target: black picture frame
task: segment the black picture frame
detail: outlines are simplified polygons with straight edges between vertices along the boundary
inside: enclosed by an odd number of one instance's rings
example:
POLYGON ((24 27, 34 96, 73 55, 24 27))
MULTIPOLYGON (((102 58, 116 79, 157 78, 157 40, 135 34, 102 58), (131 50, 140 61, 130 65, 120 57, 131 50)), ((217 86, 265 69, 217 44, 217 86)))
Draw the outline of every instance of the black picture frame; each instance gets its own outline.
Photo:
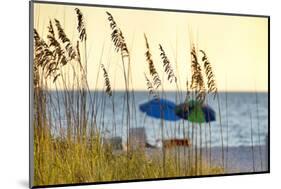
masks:
POLYGON ((270 173, 270 110, 270 15, 247 14, 235 13, 218 12, 198 11, 189 10, 171 9, 167 9, 152 7, 154 8, 142 7, 121 6, 111 5, 92 4, 82 3, 58 2, 53 1, 49 1, 31 0, 29 3, 29 68, 29 130, 29 188, 42 188, 61 187, 72 186, 95 185, 101 184, 124 183, 135 182, 154 181, 182 179, 198 178, 213 177, 236 176, 243 175, 262 174, 266 174, 270 173), (231 16, 254 17, 266 18, 268 23, 268 136, 267 140, 268 148, 268 155, 267 153, 268 161, 268 170, 259 172, 245 172, 241 173, 221 174, 210 175, 198 176, 167 177, 163 178, 147 179, 123 180, 117 181, 95 182, 81 183, 63 184, 32 186, 33 178, 32 179, 33 171, 33 127, 32 123, 33 115, 33 108, 32 110, 33 102, 33 84, 32 80, 33 76, 32 74, 33 54, 33 22, 34 20, 33 5, 38 3, 43 4, 63 5, 68 6, 82 6, 91 7, 114 8, 122 9, 139 10, 154 11, 169 12, 188 13, 205 14, 216 15, 231 16))

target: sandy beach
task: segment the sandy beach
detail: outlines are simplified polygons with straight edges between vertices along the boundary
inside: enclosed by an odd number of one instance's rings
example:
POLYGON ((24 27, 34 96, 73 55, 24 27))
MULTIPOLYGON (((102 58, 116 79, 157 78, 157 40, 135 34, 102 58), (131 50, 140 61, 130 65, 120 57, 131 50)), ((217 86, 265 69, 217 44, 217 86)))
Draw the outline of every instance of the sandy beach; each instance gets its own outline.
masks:
MULTIPOLYGON (((267 162, 267 147, 265 146, 254 146, 253 148, 250 146, 242 146, 238 147, 228 147, 228 153, 225 147, 225 171, 227 173, 235 173, 252 172, 256 172, 267 171, 268 167, 267 162), (261 150, 261 154, 260 156, 260 152, 261 150)), ((212 164, 215 165, 221 165, 221 147, 216 147, 212 148, 212 164)))
MULTIPOLYGON (((250 146, 240 146, 238 147, 228 147, 228 149, 224 146, 225 169, 225 173, 241 173, 256 172, 260 172, 267 171, 268 167, 267 146, 254 146, 253 148, 250 146)), ((212 147, 211 154, 211 165, 215 167, 222 167, 222 153, 221 147, 212 147)), ((175 148, 166 149, 166 155, 172 155, 172 156, 176 153, 180 154, 180 160, 183 161, 185 156, 187 161, 188 157, 188 148, 180 147, 175 148), (184 149, 186 153, 184 157, 184 149)), ((162 157, 162 151, 159 147, 159 149, 151 149, 147 150, 148 156, 157 156, 162 157)), ((202 148, 202 157, 203 161, 209 164, 209 149, 202 148)), ((198 155, 200 150, 198 147, 198 155)))

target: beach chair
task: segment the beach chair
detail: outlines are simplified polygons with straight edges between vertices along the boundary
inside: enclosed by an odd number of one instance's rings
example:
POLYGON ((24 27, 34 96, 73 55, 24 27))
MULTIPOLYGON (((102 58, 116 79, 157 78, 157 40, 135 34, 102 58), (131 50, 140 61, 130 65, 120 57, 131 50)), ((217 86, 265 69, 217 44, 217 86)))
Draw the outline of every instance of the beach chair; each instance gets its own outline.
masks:
POLYGON ((164 148, 181 147, 190 147, 191 145, 190 141, 187 139, 175 139, 177 138, 174 139, 164 140, 163 143, 164 148))
POLYGON ((123 150, 122 139, 121 137, 117 136, 116 137, 108 138, 104 138, 103 144, 106 146, 110 146, 112 149, 113 150, 123 150))
MULTIPOLYGON (((176 139, 166 139, 162 141, 162 145, 163 148, 167 148, 168 150, 168 148, 181 147, 190 147, 191 145, 191 144, 190 140, 186 139, 180 139, 174 138, 176 139)), ((157 143, 161 142, 161 139, 160 141, 158 138, 157 143)))
POLYGON ((129 133, 129 139, 128 150, 134 150, 139 149, 144 150, 146 148, 152 148, 156 147, 152 145, 147 142, 147 138, 146 134, 145 129, 144 127, 140 127, 138 128, 130 128, 129 133))

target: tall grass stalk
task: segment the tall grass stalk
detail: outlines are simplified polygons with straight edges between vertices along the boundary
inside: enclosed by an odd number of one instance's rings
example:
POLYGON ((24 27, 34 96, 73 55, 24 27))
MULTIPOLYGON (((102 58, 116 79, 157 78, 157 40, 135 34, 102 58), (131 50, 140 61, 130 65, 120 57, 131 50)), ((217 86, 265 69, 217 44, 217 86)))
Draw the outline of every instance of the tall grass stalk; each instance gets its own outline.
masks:
POLYGON ((249 111, 250 121, 250 128, 251 138, 251 142, 252 156, 252 167, 253 165, 252 169, 253 167, 253 172, 255 172, 255 158, 254 149, 253 134, 252 118, 252 113, 250 112, 249 111))
POLYGON ((263 161, 262 156, 261 143, 261 139, 260 124, 259 111, 259 107, 258 94, 259 93, 255 92, 256 106, 257 121, 258 135, 259 151, 260 160, 261 170, 263 170, 263 161))
POLYGON ((228 115, 229 117, 228 112, 229 114, 228 109, 228 94, 229 93, 225 92, 225 98, 226 104, 225 102, 226 116, 226 158, 225 167, 227 170, 228 166, 228 159, 229 143, 229 124, 228 115))
POLYGON ((220 101, 219 94, 217 94, 218 111, 219 115, 219 120, 220 130, 221 146, 221 154, 222 158, 221 156, 222 162, 222 167, 225 167, 225 163, 224 150, 224 142, 223 133, 223 129, 221 117, 221 110, 220 101))
MULTIPOLYGON (((121 58, 122 62, 123 73, 125 84, 126 104, 126 117, 127 137, 127 148, 129 148, 129 141, 130 119, 130 104, 129 85, 129 80, 130 80, 129 76, 130 70, 129 71, 130 61, 130 56, 129 51, 126 44, 125 39, 120 28, 118 28, 116 23, 112 15, 108 12, 106 12, 108 16, 108 18, 112 32, 111 37, 112 35, 112 41, 114 44, 117 52, 120 51, 121 58), (127 65, 127 70, 126 68, 127 65)), ((127 156, 129 159, 129 154, 127 150, 127 156)))

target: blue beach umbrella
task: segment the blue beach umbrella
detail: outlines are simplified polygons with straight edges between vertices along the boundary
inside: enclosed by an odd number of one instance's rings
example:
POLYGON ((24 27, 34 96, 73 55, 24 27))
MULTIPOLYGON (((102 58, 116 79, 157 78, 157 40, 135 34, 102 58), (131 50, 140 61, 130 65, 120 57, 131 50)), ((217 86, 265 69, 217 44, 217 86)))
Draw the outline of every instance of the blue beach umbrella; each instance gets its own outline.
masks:
POLYGON ((170 121, 176 121, 180 119, 181 119, 177 114, 176 116, 175 107, 176 109, 176 104, 168 100, 164 99, 153 99, 149 101, 140 105, 139 104, 139 109, 143 112, 147 114, 147 115, 155 118, 162 119, 170 121))

